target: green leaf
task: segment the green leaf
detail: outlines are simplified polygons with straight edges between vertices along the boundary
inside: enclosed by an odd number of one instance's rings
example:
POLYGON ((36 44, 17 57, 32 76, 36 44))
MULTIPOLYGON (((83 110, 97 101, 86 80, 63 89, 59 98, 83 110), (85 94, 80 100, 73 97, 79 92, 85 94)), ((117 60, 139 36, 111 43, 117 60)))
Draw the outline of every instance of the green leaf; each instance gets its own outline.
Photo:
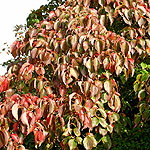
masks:
POLYGON ((143 89, 139 91, 138 96, 139 100, 141 100, 145 98, 145 90, 143 89))
POLYGON ((148 109, 147 109, 143 112, 142 118, 145 122, 146 121, 150 118, 150 110, 148 109))
POLYGON ((105 129, 99 128, 99 133, 103 136, 105 136, 107 134, 107 130, 105 129))
POLYGON ((104 116, 105 120, 107 118, 107 114, 106 114, 105 110, 102 109, 98 109, 97 108, 98 112, 99 110, 103 118, 104 116))
POLYGON ((145 103, 143 103, 139 105, 139 110, 141 114, 142 114, 145 108, 145 103))
POLYGON ((106 128, 107 127, 107 123, 105 119, 103 118, 99 118, 99 123, 100 123, 102 127, 106 128))
POLYGON ((105 145, 107 148, 108 149, 110 149, 112 145, 111 139, 110 139, 109 135, 105 135, 107 136, 102 137, 102 141, 105 145))
POLYGON ((139 84, 137 82, 134 86, 134 90, 136 93, 139 89, 139 84))
POLYGON ((96 127, 99 123, 99 120, 95 117, 94 117, 90 120, 92 120, 92 127, 96 127))
POLYGON ((150 74, 146 73, 142 75, 141 80, 142 81, 146 81, 148 79, 149 75, 150 74))
POLYGON ((76 141, 79 143, 77 144, 82 144, 83 139, 81 137, 77 136, 76 139, 76 141))
POLYGON ((113 132, 113 128, 112 125, 107 125, 107 129, 111 134, 113 132))
POLYGON ((117 121, 121 118, 120 117, 118 113, 113 113, 113 115, 112 115, 114 120, 117 121))
POLYGON ((70 150, 72 150, 76 148, 77 146, 77 141, 76 143, 75 139, 70 139, 68 143, 70 150))
POLYGON ((67 136, 65 139, 64 137, 63 144, 67 144, 68 140, 72 137, 71 136, 67 136))
POLYGON ((94 137, 94 136, 89 135, 85 137, 83 141, 83 144, 86 150, 91 150, 92 148, 97 146, 97 142, 95 138, 94 137))
POLYGON ((81 134, 80 130, 78 128, 74 128, 73 130, 75 135, 78 136, 82 135, 81 134))
POLYGON ((140 123, 141 119, 141 115, 137 114, 136 116, 135 114, 134 124, 135 122, 135 127, 140 123))

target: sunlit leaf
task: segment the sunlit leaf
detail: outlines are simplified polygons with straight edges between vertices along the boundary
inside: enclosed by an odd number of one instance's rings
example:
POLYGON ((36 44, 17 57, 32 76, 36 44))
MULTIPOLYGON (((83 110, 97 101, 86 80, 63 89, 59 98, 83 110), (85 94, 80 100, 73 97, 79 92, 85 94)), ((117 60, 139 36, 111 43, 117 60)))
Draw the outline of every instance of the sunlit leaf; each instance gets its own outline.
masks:
POLYGON ((73 68, 70 68, 70 74, 77 79, 78 79, 79 74, 77 70, 73 68))
POLYGON ((107 130, 105 129, 99 128, 99 133, 103 136, 105 136, 107 134, 107 130))
POLYGON ((98 112, 99 110, 103 118, 104 116, 105 120, 107 118, 107 114, 106 114, 105 110, 104 110, 100 108, 96 110, 98 110, 98 112))
POLYGON ((70 150, 72 150, 76 148, 77 146, 77 141, 76 143, 75 139, 70 139, 68 143, 70 150))
POLYGON ((99 123, 99 120, 95 117, 93 117, 92 120, 92 127, 96 127, 99 123))
POLYGON ((145 98, 145 89, 144 91, 143 89, 139 91, 138 96, 138 97, 140 101, 145 98))
POLYGON ((119 111, 121 107, 121 102, 119 96, 115 95, 114 94, 114 99, 115 103, 114 101, 115 109, 115 111, 119 111))
POLYGON ((95 140, 94 136, 89 136, 91 135, 87 136, 86 136, 83 141, 83 144, 86 150, 90 150, 94 147, 96 147, 97 143, 96 138, 95 140))
POLYGON ((99 118, 99 123, 100 123, 102 127, 106 128, 107 127, 107 123, 105 119, 103 118, 99 118))
POLYGON ((23 124, 29 126, 28 117, 27 116, 27 112, 23 112, 21 116, 21 120, 23 124))
POLYGON ((108 80, 104 82, 104 88, 108 93, 109 95, 113 90, 113 84, 111 80, 108 80))
POLYGON ((12 114, 17 121, 18 119, 18 108, 19 104, 14 104, 12 108, 12 114))

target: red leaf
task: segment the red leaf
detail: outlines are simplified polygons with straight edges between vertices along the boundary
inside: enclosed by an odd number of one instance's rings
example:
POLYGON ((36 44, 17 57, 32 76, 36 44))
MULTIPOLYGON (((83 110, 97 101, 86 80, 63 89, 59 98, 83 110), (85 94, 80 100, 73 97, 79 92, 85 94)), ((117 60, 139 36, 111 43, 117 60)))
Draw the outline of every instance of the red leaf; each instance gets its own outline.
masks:
POLYGON ((50 124, 51 126, 53 115, 51 113, 49 113, 46 119, 48 127, 50 124))
POLYGON ((91 109, 93 106, 93 102, 90 100, 86 100, 85 107, 89 109, 91 109))
POLYGON ((38 134, 38 130, 34 131, 33 131, 35 138, 35 143, 37 146, 38 134))
POLYGON ((32 127, 27 130, 27 135, 31 133, 35 128, 35 125, 32 126, 32 127))
POLYGON ((42 131, 41 132, 41 128, 40 127, 38 134, 38 139, 40 142, 44 141, 45 137, 42 131))
POLYGON ((53 11, 52 10, 49 14, 49 19, 54 18, 52 17, 56 16, 55 12, 53 11))
POLYGON ((65 125, 65 122, 63 118, 64 117, 61 117, 59 116, 62 126, 62 129, 65 125))
POLYGON ((34 68, 34 65, 33 64, 29 64, 31 65, 28 67, 28 71, 27 69, 28 74, 33 72, 34 68))
POLYGON ((64 104, 61 104, 59 107, 58 111, 58 115, 61 116, 62 116, 64 108, 64 104))
POLYGON ((84 124, 84 128, 83 126, 82 130, 88 128, 92 128, 92 125, 91 118, 90 118, 85 115, 84 124))
POLYGON ((33 126, 35 123, 35 119, 36 119, 34 114, 32 113, 34 112, 28 112, 28 117, 27 115, 28 118, 29 126, 33 126))
POLYGON ((16 133, 18 130, 18 128, 19 122, 17 122, 13 125, 13 129, 16 133))
POLYGON ((86 52, 88 50, 89 46, 88 42, 86 41, 84 41, 83 44, 83 48, 86 52))
POLYGON ((112 124, 111 125, 114 129, 114 124, 112 124))
POLYGON ((64 86, 60 86, 59 91, 61 96, 62 96, 63 98, 66 93, 66 88, 64 86))
POLYGON ((2 92, 8 90, 9 82, 8 78, 7 80, 6 78, 1 84, 0 92, 2 92))
POLYGON ((39 67, 35 67, 36 74, 37 73, 39 76, 42 75, 42 77, 45 73, 45 69, 41 66, 37 66, 39 67))
POLYGON ((17 94, 13 94, 15 95, 11 96, 11 100, 17 102, 20 98, 21 97, 17 94))
POLYGON ((43 113, 40 108, 37 108, 36 111, 36 120, 38 120, 42 117, 43 113))
POLYGON ((31 52, 31 55, 33 59, 37 56, 38 50, 37 48, 33 48, 31 52))
POLYGON ((109 111, 106 113, 109 114, 111 117, 113 114, 113 112, 109 111))
POLYGON ((10 51, 14 58, 17 56, 18 49, 21 43, 20 42, 16 40, 16 41, 13 42, 10 47, 10 51))
POLYGON ((132 58, 128 58, 128 59, 132 66, 133 64, 134 66, 134 60, 132 58))
POLYGON ((82 108, 79 113, 79 118, 81 119, 82 123, 83 124, 85 113, 84 115, 84 110, 82 108))
POLYGON ((30 63, 24 63, 21 68, 19 72, 21 75, 22 75, 26 67, 30 65, 30 63))
POLYGON ((16 142, 19 143, 19 138, 17 134, 11 134, 12 139, 16 142))
POLYGON ((27 109, 29 107, 29 103, 28 103, 26 98, 24 98, 21 100, 21 104, 23 104, 27 109))
POLYGON ((112 0, 106 0, 108 5, 110 4, 112 0))
POLYGON ((21 120, 23 124, 29 126, 27 115, 27 112, 23 112, 21 116, 21 120))

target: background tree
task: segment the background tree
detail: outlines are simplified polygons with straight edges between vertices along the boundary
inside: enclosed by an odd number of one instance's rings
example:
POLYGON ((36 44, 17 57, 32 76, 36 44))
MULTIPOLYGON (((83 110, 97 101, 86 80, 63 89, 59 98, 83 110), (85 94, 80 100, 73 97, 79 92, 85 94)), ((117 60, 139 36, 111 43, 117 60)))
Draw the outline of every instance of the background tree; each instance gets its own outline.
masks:
POLYGON ((14 57, 20 59, 16 63, 11 65, 6 75, 0 78, 1 85, 0 90, 1 94, 0 115, 1 122, 0 133, 1 137, 0 142, 0 147, 7 147, 7 149, 24 149, 23 141, 27 139, 30 132, 35 140, 35 147, 43 149, 82 149, 83 147, 88 150, 101 147, 103 142, 108 149, 112 147, 111 137, 113 132, 126 131, 127 132, 134 127, 142 127, 145 123, 149 122, 150 85, 150 68, 149 55, 150 51, 149 38, 150 31, 149 22, 150 14, 149 1, 136 1, 118 0, 114 1, 80 0, 75 1, 69 0, 54 11, 51 11, 48 16, 40 19, 34 23, 28 23, 31 25, 25 34, 25 38, 16 40, 11 46, 11 52, 14 57))

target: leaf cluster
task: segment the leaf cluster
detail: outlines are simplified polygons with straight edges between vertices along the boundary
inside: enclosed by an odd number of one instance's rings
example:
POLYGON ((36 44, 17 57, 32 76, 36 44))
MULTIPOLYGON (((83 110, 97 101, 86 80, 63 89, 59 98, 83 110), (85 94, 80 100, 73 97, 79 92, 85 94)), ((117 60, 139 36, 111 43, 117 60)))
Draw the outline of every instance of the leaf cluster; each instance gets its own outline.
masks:
POLYGON ((150 19, 150 10, 149 2, 140 1, 100 0, 79 0, 75 1, 71 0, 67 0, 64 4, 60 6, 55 10, 49 12, 47 8, 42 7, 37 11, 32 13, 37 15, 29 16, 29 24, 31 24, 22 40, 17 39, 10 47, 11 54, 16 58, 17 62, 10 64, 7 74, 0 77, 0 92, 2 96, 0 106, 0 134, 2 138, 0 138, 0 147, 7 147, 7 149, 25 149, 23 142, 30 134, 34 133, 35 144, 35 148, 52 149, 79 149, 83 148, 90 150, 103 144, 107 146, 107 150, 112 147, 111 136, 114 131, 118 133, 128 127, 130 128, 140 126, 149 121, 150 86, 149 81, 150 70, 149 65, 150 41, 149 37, 150 31, 149 23, 150 19), (116 26, 117 22, 124 25, 118 29, 116 26), (32 17, 38 19, 38 21, 32 20, 32 17))

